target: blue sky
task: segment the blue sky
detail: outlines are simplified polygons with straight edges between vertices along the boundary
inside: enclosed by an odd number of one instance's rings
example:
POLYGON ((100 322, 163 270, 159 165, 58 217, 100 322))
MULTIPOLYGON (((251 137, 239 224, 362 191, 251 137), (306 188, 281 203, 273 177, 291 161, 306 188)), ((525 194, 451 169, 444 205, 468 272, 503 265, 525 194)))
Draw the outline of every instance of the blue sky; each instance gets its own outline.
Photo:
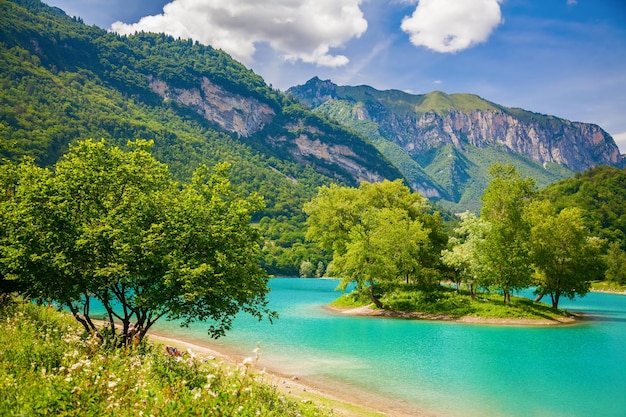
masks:
POLYGON ((496 103, 579 121, 598 124, 614 137, 622 153, 626 153, 626 2, 621 0, 255 0, 46 0, 48 4, 60 7, 72 16, 80 16, 87 23, 126 34, 139 30, 163 31, 177 37, 190 38, 223 49, 252 69, 274 87, 284 90, 316 76, 343 85, 366 84, 378 89, 398 89, 417 94, 438 90, 448 93, 473 93, 496 103))

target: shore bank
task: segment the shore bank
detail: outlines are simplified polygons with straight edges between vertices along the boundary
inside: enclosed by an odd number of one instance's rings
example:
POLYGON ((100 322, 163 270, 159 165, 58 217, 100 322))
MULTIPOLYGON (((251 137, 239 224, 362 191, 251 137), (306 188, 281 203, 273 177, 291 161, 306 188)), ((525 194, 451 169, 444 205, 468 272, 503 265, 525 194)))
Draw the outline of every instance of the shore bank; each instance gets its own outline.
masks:
MULTIPOLYGON (((321 377, 301 376, 281 370, 279 365, 273 363, 266 366, 261 354, 261 360, 254 367, 254 372, 263 375, 257 380, 272 386, 285 395, 298 401, 312 402, 323 408, 331 409, 335 416, 352 417, 443 417, 437 414, 420 409, 410 404, 359 389, 349 385, 321 377)), ((246 356, 222 346, 216 346, 209 341, 205 342, 191 341, 179 336, 174 337, 159 331, 150 331, 149 338, 152 342, 166 346, 172 346, 183 351, 191 350, 196 356, 211 360, 221 361, 226 366, 235 366, 241 364, 246 356)))
POLYGON ((536 319, 520 318, 489 318, 469 316, 459 317, 455 317, 443 315, 429 314, 414 312, 403 312, 378 309, 371 305, 353 308, 341 308, 328 305, 324 308, 337 314, 351 315, 356 316, 367 316, 389 318, 411 319, 416 320, 448 321, 460 323, 498 325, 525 326, 544 326, 565 325, 578 323, 581 320, 579 316, 572 315, 555 318, 536 319))

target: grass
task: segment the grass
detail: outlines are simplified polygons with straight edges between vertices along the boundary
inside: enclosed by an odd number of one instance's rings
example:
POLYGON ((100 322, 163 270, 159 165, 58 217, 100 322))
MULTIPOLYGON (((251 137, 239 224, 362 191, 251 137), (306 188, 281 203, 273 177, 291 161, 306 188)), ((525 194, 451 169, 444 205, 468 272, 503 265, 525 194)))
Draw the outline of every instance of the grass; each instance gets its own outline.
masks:
POLYGON ((595 291, 611 292, 622 293, 626 292, 626 285, 620 284, 615 282, 605 281, 593 281, 592 284, 592 290, 595 291))
MULTIPOLYGON (((477 317, 491 319, 533 319, 540 320, 562 318, 563 311, 552 309, 549 305, 542 303, 536 303, 524 297, 511 297, 511 303, 504 304, 501 294, 489 293, 479 293, 473 300, 467 291, 458 291, 452 288, 441 286, 431 291, 424 291, 414 286, 406 285, 395 285, 387 288, 380 298, 386 311, 416 313, 454 318, 469 317, 477 317)), ((367 294, 354 291, 338 298, 330 305, 339 308, 353 308, 365 306, 371 304, 371 300, 367 294)))
POLYGON ((236 366, 188 355, 183 359, 166 356, 161 346, 145 344, 124 350, 104 348, 97 339, 83 336, 74 319, 65 314, 29 303, 13 303, 1 307, 0 344, 0 416, 41 416, 45 415, 66 416, 225 416, 330 416, 333 412, 310 401, 296 401, 285 396, 268 384, 262 382, 263 375, 254 373, 250 360, 236 366))

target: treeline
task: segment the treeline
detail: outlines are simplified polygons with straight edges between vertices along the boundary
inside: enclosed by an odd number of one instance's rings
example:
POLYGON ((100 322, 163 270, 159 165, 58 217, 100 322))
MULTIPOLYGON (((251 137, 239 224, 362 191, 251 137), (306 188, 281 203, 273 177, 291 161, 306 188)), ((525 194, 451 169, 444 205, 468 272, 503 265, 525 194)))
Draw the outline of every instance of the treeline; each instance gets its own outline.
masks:
POLYGON ((593 234, 618 244, 622 250, 626 250, 626 170, 608 166, 598 166, 581 173, 578 173, 572 178, 557 182, 539 191, 538 195, 553 202, 557 210, 569 207, 578 207, 584 210, 584 217, 593 234))
MULTIPOLYGON (((626 254, 620 247, 621 242, 598 236, 588 222, 593 222, 594 214, 573 206, 561 207, 537 194, 533 178, 525 178, 511 165, 494 164, 490 171, 492 178, 482 198, 483 204, 479 217, 470 213, 463 214, 452 234, 445 234, 442 219, 419 194, 413 193, 399 181, 374 184, 363 183, 358 189, 338 186, 322 187, 317 196, 305 206, 308 228, 307 236, 333 256, 327 274, 341 278, 343 288, 355 281, 358 291, 368 290, 372 302, 382 308, 380 298, 386 288, 402 283, 430 292, 440 290, 440 281, 452 281, 467 288, 473 298, 478 289, 502 293, 504 303, 511 302, 511 293, 534 286, 539 299, 548 294, 556 310, 562 297, 570 298, 588 293, 591 280, 609 279, 626 284, 626 254)), ((604 234, 619 235, 618 224, 604 234)))

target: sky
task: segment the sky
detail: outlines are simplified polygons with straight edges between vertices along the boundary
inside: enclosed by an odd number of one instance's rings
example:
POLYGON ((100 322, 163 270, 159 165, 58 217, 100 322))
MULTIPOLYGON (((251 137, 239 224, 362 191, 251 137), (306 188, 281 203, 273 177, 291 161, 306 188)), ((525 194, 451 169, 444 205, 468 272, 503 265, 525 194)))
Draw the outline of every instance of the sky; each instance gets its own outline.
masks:
POLYGON ((471 93, 498 104, 556 116, 570 120, 598 124, 613 136, 622 153, 626 154, 626 1, 622 0, 44 0, 47 4, 61 8, 69 15, 81 17, 84 22, 123 34, 133 33, 138 30, 169 33, 175 37, 190 38, 225 51, 263 77, 267 83, 282 90, 304 83, 314 76, 342 85, 369 85, 379 90, 396 89, 415 94, 423 94, 437 90, 449 93, 471 93))

